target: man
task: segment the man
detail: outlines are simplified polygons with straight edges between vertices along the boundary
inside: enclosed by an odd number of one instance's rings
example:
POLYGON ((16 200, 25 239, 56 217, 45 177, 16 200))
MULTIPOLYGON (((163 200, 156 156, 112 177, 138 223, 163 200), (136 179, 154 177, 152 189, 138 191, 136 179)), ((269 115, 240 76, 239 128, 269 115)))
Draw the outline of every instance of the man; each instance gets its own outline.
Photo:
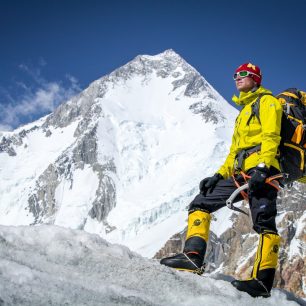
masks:
MULTIPOLYGON (((277 189, 271 185, 266 183, 267 178, 278 173, 280 169, 277 155, 280 138, 282 107, 279 101, 272 95, 270 91, 261 86, 262 76, 259 67, 250 63, 246 63, 237 68, 234 75, 236 86, 240 94, 232 100, 243 107, 236 120, 230 151, 224 163, 215 174, 202 180, 200 184, 200 192, 190 204, 188 218, 188 228, 183 253, 162 259, 161 264, 180 270, 185 270, 201 274, 208 239, 211 216, 210 214, 225 206, 225 202, 238 186, 244 184, 248 178, 249 185, 248 198, 253 224, 253 228, 259 235, 259 243, 252 273, 251 278, 247 280, 236 280, 231 283, 239 290, 247 292, 254 297, 260 296, 268 297, 272 288, 275 272, 277 266, 280 238, 277 233, 275 220, 276 214, 276 207, 277 189), (251 106, 260 98, 259 116, 256 116, 251 106)), ((243 196, 239 195, 235 201, 243 200, 243 196)))

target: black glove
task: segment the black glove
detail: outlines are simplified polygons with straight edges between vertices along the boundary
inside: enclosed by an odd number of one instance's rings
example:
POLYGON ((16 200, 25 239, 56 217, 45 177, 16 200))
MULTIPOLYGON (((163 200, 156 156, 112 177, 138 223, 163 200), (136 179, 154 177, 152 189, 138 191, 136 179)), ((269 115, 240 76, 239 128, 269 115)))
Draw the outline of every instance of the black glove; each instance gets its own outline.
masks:
POLYGON ((210 188, 210 191, 211 193, 218 182, 219 180, 223 179, 223 176, 221 174, 217 173, 213 175, 215 176, 205 178, 201 181, 199 186, 200 192, 204 195, 206 195, 207 192, 210 188))
POLYGON ((248 182, 249 186, 249 193, 255 192, 256 191, 264 187, 265 182, 267 178, 268 176, 269 178, 269 169, 266 167, 256 167, 252 173, 251 172, 251 177, 248 182))

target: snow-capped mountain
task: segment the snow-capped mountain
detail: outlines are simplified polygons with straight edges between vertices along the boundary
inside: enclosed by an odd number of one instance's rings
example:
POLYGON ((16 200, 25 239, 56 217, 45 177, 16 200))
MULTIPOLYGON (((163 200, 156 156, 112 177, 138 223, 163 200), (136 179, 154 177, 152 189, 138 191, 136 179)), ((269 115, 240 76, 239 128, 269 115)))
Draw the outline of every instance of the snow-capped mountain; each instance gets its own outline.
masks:
MULTIPOLYGON (((202 178, 215 172, 227 154, 231 140, 232 129, 237 111, 221 97, 197 71, 171 49, 155 56, 141 55, 122 67, 94 82, 80 94, 59 106, 53 113, 12 132, 2 132, 0 143, 0 225, 30 225, 44 223, 79 229, 98 234, 110 242, 123 244, 146 257, 153 257, 171 237, 184 229, 187 216, 186 207, 198 191, 198 183, 202 178)), ((234 236, 236 246, 245 242, 248 247, 238 248, 229 273, 239 266, 243 271, 256 249, 255 236, 251 231, 251 226, 247 227, 248 236, 232 235, 231 230, 244 219, 225 208, 213 215, 212 230, 217 247, 210 257, 215 269, 223 270, 227 261, 229 245, 234 236)), ((291 206, 280 209, 279 224, 283 223, 284 229, 292 228, 286 242, 292 255, 287 261, 300 259, 305 268, 305 215, 300 205, 289 217, 291 206)), ((299 292, 306 292, 305 280, 300 268, 298 280, 299 292)), ((297 202, 306 192, 300 189, 297 202)))
POLYGON ((0 161, 1 172, 0 191, 0 224, 12 225, 49 223, 98 233, 112 241, 123 243, 146 256, 152 256, 185 221, 185 207, 196 192, 199 180, 207 173, 213 173, 226 153, 231 128, 236 112, 205 80, 199 73, 171 49, 156 56, 139 56, 124 66, 94 82, 79 95, 63 104, 51 114, 32 124, 2 135, 0 161))

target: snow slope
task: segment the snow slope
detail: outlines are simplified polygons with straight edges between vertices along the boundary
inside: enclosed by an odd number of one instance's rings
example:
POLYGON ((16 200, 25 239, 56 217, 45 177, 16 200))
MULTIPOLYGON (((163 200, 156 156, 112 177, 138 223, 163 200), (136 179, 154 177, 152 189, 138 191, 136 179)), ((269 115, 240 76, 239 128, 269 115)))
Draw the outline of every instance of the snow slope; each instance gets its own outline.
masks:
POLYGON ((157 261, 146 259, 123 246, 110 244, 97 235, 87 233, 82 231, 47 225, 39 226, 22 226, 16 227, 0 226, 0 305, 105 305, 109 306, 116 305, 204 305, 211 306, 226 305, 230 306, 235 305, 272 306, 276 305, 280 306, 301 305, 304 301, 277 289, 272 290, 272 297, 268 299, 259 298, 255 299, 234 289, 228 281, 222 280, 222 275, 200 277, 189 273, 178 272, 160 265, 157 261))

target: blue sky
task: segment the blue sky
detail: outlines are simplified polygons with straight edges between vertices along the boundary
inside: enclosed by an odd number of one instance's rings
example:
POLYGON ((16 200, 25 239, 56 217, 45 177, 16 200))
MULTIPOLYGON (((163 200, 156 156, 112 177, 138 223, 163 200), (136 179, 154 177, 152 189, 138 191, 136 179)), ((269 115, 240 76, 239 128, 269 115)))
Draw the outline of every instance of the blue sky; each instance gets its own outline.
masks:
POLYGON ((82 0, 0 0, 0 37, 1 41, 0 54, 0 130, 11 129, 36 119, 50 112, 62 102, 86 87, 93 81, 123 65, 139 54, 157 54, 171 47, 193 66, 229 101, 236 92, 232 78, 233 72, 238 65, 250 61, 260 66, 263 73, 263 84, 276 93, 288 87, 296 87, 306 90, 306 0, 278 1, 274 0, 256 1, 237 0, 235 1, 223 0, 114 0, 110 1, 82 0))

